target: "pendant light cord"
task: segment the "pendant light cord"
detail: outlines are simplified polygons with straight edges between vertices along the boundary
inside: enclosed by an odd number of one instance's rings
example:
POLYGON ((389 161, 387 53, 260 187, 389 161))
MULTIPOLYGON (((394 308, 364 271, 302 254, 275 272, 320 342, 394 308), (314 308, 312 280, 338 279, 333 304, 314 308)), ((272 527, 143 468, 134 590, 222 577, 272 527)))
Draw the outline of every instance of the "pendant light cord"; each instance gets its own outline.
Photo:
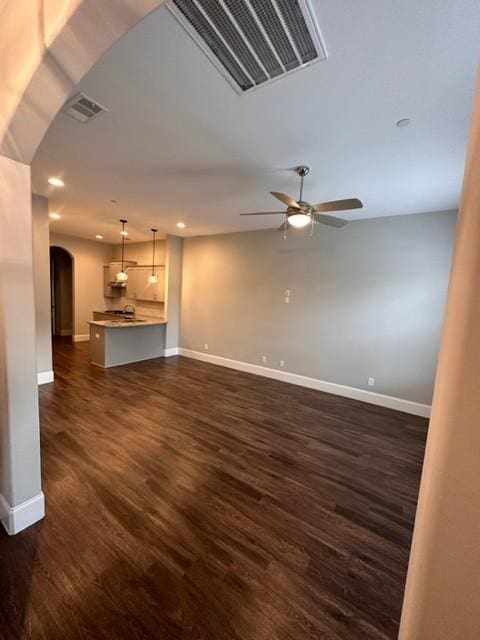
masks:
POLYGON ((119 220, 122 224, 122 256, 121 261, 122 259, 122 266, 121 270, 123 274, 124 272, 124 257, 125 237, 125 224, 128 222, 125 220, 119 220))
POLYGON ((152 248, 152 276, 155 275, 155 235, 157 231, 157 229, 151 229, 152 233, 153 233, 152 248))

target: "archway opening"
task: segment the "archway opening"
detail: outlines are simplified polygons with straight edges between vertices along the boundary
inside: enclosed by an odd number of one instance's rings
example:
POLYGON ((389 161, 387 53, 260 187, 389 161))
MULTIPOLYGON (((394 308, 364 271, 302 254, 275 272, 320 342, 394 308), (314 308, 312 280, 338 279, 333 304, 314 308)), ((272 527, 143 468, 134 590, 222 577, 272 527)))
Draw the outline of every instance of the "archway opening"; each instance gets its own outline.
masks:
POLYGON ((73 277, 73 257, 68 251, 61 247, 53 246, 50 249, 50 270, 51 292, 51 330, 53 339, 72 339, 74 318, 73 308, 74 304, 73 277))

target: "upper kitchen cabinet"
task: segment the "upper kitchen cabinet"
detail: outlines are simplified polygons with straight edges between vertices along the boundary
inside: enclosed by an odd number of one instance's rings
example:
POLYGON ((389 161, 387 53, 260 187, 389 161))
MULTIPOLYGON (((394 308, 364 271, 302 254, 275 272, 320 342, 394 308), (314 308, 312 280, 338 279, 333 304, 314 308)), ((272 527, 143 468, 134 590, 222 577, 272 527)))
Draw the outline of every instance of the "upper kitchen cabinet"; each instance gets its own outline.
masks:
POLYGON ((136 300, 158 302, 164 302, 165 294, 165 266, 160 266, 156 267, 156 272, 158 279, 158 283, 150 283, 149 280, 152 270, 151 266, 137 266, 128 269, 127 292, 127 297, 136 300))

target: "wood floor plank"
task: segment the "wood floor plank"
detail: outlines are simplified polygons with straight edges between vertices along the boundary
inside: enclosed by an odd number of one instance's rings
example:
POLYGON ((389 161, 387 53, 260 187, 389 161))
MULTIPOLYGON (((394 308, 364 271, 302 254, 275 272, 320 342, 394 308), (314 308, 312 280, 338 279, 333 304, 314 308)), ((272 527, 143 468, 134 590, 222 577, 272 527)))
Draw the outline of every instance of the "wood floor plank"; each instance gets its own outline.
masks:
POLYGON ((12 538, 0 533, 0 640, 196 639, 201 640, 393 640, 397 633, 427 427, 422 418, 184 358, 159 359, 106 370, 88 365, 88 345, 60 340, 55 343, 55 383, 40 387, 42 464, 48 514, 44 521, 12 538))

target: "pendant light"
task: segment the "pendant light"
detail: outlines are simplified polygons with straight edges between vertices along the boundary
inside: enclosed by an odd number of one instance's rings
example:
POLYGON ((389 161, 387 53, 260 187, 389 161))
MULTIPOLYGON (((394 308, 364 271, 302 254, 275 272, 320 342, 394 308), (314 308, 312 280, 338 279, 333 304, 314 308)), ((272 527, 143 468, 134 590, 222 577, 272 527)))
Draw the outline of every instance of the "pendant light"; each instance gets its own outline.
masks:
POLYGON ((124 260, 125 240, 125 236, 128 234, 125 230, 125 225, 127 222, 127 220, 120 220, 122 226, 122 230, 121 232, 122 238, 121 271, 116 274, 116 280, 119 282, 126 282, 128 279, 128 275, 125 270, 124 260))
POLYGON ((155 272, 155 235, 157 231, 157 229, 151 229, 153 235, 152 246, 152 272, 150 276, 149 277, 149 283, 151 284, 155 284, 158 282, 158 278, 155 272))

